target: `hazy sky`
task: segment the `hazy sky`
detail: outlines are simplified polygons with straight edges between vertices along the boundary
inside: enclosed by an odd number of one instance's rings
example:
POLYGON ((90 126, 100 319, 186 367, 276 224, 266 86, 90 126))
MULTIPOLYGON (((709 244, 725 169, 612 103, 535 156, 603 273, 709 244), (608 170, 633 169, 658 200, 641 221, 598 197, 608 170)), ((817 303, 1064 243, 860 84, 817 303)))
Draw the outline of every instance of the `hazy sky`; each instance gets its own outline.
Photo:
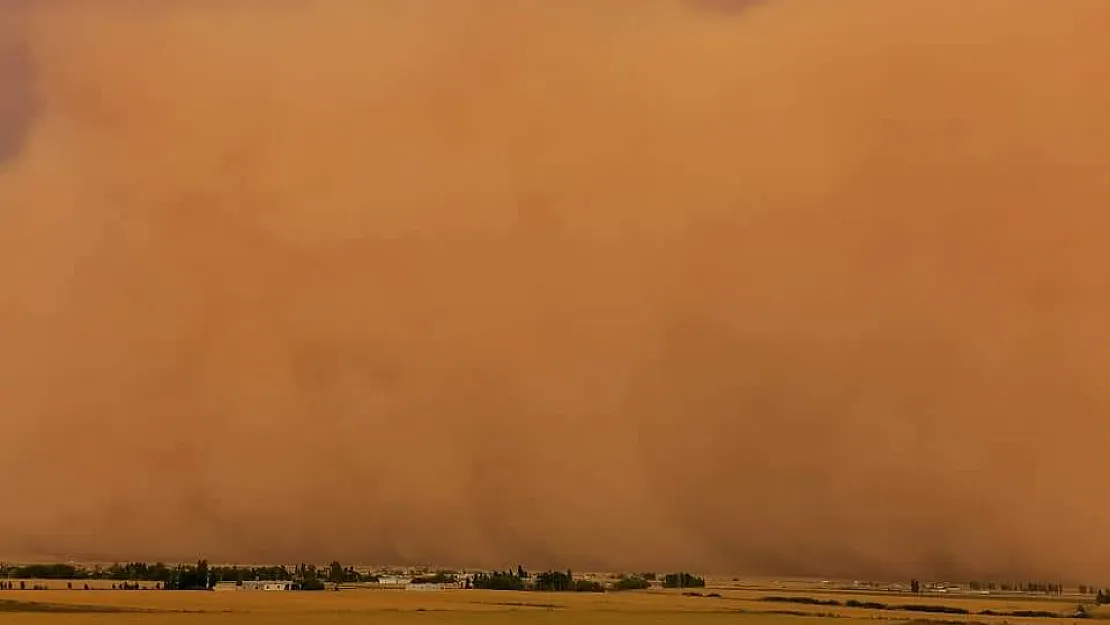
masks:
POLYGON ((641 0, 66 1, 0 4, 0 557, 382 562, 542 566, 867 576, 1034 577, 1087 582, 1110 578, 1110 506, 1103 499, 1110 432, 1110 100, 1110 4, 1102 0, 867 0, 750 2, 641 0))

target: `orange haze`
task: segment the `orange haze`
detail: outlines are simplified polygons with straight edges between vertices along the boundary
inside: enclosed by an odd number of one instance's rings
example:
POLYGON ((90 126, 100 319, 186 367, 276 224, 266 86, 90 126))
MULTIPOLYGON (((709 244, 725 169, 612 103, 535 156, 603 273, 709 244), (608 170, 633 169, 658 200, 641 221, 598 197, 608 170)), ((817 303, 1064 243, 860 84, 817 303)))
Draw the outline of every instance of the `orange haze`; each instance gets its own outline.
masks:
POLYGON ((0 7, 0 112, 0 554, 45 557, 377 562, 554 566, 879 576, 1110 577, 1110 507, 1105 498, 1110 417, 1110 7, 1106 0, 857 0, 745 3, 650 0, 34 1, 0 7))

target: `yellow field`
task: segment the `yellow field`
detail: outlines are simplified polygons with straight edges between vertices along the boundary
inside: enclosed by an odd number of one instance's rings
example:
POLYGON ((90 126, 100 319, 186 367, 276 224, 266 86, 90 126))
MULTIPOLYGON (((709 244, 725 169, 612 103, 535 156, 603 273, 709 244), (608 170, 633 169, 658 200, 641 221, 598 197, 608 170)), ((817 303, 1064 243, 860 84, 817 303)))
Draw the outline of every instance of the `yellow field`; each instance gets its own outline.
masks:
MULTIPOLYGON (((786 625, 860 625, 859 621, 881 621, 893 624, 915 621, 1063 625, 1083 622, 1070 619, 1025 618, 921 613, 765 602, 758 599, 769 594, 791 594, 760 589, 712 590, 722 597, 691 597, 675 591, 659 591, 595 594, 551 594, 526 592, 345 590, 338 592, 202 592, 62 590, 0 592, 0 621, 3 625, 113 623, 135 624, 178 623, 247 625, 379 623, 383 625, 417 623, 454 623, 481 625, 528 623, 559 623, 617 625, 639 623, 736 623, 786 625), (34 602, 50 611, 32 612, 4 610, 4 601, 34 602)), ((1065 612, 1076 607, 1077 601, 982 597, 906 597, 861 594, 841 595, 838 599, 874 600, 889 603, 939 603, 977 611, 985 609, 1000 611, 1031 609, 1065 612)), ((797 594, 821 599, 829 595, 801 592, 797 594)), ((1103 619, 1110 614, 1096 613, 1103 619)))

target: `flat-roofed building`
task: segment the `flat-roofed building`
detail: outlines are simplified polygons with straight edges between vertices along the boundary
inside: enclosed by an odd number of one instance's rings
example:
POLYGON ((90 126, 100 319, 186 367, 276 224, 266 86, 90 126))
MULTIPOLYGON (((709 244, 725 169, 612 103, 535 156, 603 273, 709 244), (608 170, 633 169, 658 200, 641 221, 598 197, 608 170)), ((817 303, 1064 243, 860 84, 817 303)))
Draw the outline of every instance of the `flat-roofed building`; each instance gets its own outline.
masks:
POLYGON ((214 591, 290 591, 295 588, 294 583, 290 581, 222 581, 215 584, 214 591))

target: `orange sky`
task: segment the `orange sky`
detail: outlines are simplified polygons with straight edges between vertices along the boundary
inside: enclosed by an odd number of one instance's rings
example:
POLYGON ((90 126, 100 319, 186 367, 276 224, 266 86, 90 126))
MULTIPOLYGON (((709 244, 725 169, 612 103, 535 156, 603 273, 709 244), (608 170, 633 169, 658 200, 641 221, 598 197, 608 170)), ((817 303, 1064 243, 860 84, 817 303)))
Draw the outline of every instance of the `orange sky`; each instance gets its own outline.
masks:
POLYGON ((225 2, 43 1, 0 10, 0 193, 0 556, 376 562, 554 566, 867 576, 1033 576, 1080 581, 1109 577, 1110 507, 1100 500, 1109 437, 1110 311, 1110 5, 1103 1, 777 0, 739 11, 665 0, 225 2))

